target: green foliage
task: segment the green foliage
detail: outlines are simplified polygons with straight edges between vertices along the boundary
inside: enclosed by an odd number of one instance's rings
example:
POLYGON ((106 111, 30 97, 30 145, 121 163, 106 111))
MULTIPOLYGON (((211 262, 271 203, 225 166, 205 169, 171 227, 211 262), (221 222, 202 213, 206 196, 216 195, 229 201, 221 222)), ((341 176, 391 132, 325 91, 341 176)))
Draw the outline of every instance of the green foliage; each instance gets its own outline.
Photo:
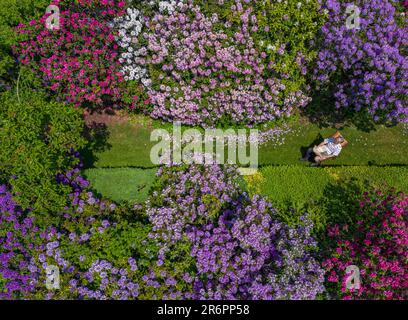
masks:
POLYGON ((12 52, 12 47, 18 43, 19 37, 14 29, 19 23, 24 23, 37 18, 44 14, 48 5, 50 4, 50 0, 2 0, 0 3, 0 89, 1 91, 2 80, 9 80, 13 77, 16 78, 15 72, 12 71, 16 66, 16 59, 12 52))
POLYGON ((16 200, 24 207, 30 207, 41 212, 51 211, 56 213, 65 205, 68 188, 58 183, 55 175, 68 171, 79 160, 67 155, 72 151, 83 147, 85 142, 82 136, 83 124, 80 110, 55 102, 47 101, 42 94, 31 91, 23 91, 19 98, 12 92, 3 93, 0 97, 1 108, 0 113, 0 179, 9 183, 12 187, 13 193, 17 196, 16 200))

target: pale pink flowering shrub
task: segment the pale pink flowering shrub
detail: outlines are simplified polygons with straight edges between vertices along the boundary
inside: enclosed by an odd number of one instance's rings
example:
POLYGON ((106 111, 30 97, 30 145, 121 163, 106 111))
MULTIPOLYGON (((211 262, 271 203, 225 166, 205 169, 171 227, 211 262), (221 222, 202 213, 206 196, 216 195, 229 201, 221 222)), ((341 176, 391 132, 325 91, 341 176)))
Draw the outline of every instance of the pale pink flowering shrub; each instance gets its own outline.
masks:
POLYGON ((115 40, 113 29, 108 24, 113 18, 122 15, 125 1, 109 0, 99 0, 87 1, 81 0, 77 2, 55 0, 51 3, 60 7, 60 30, 49 30, 46 26, 46 20, 49 14, 45 14, 39 21, 32 21, 27 25, 20 24, 17 29, 19 33, 25 35, 26 40, 21 42, 16 49, 20 56, 21 63, 30 66, 34 71, 42 76, 46 88, 58 95, 60 99, 78 106, 91 106, 114 105, 119 102, 124 91, 123 79, 117 59, 118 53, 118 46, 115 40))
POLYGON ((365 193, 360 205, 361 209, 359 213, 356 225, 331 226, 328 230, 328 237, 335 241, 331 256, 322 263, 326 270, 327 286, 337 297, 344 299, 408 299, 408 195, 402 194, 383 194, 379 192, 374 193, 365 193), (354 289, 350 290, 346 288, 346 282, 350 275, 345 273, 346 267, 355 264, 360 270, 361 285, 359 290, 354 289))
POLYGON ((209 125, 224 123, 245 123, 249 125, 266 122, 282 116, 289 116, 293 108, 305 105, 308 100, 300 91, 284 96, 285 85, 279 80, 284 76, 274 69, 273 62, 266 63, 266 53, 257 49, 251 36, 251 9, 240 13, 241 28, 232 35, 227 34, 230 27, 226 22, 223 28, 219 27, 219 17, 215 13, 211 16, 204 15, 199 7, 189 3, 181 7, 171 15, 165 15, 158 13, 147 22, 147 30, 143 34, 147 50, 145 58, 140 58, 138 62, 149 68, 152 84, 149 90, 150 99, 155 106, 152 112, 153 117, 171 121, 177 120, 190 125, 209 125))

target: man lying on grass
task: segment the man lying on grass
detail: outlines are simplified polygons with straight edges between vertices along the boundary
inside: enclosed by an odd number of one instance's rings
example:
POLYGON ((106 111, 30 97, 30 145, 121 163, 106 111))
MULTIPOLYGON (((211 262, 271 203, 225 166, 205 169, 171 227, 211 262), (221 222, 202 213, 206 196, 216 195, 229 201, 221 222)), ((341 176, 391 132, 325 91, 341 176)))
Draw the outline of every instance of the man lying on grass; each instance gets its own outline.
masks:
POLYGON ((312 157, 313 153, 314 155, 313 159, 315 163, 311 166, 319 166, 323 161, 336 158, 342 150, 348 143, 341 134, 337 131, 334 135, 326 139, 321 143, 317 146, 308 149, 304 157, 299 160, 307 161, 312 157))

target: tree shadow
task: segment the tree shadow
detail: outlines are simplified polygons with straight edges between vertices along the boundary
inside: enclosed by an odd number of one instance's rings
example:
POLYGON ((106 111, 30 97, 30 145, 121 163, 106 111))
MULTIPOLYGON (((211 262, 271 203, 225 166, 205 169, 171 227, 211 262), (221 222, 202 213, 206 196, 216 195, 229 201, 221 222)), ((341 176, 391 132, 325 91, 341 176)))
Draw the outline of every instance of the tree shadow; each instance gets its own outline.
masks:
POLYGON ((345 182, 329 183, 323 191, 322 203, 327 219, 327 224, 342 224, 346 223, 351 224, 355 221, 357 211, 358 213, 360 201, 362 194, 370 188, 368 181, 359 181, 355 177, 345 182))
POLYGON ((335 108, 334 99, 329 90, 319 92, 315 92, 312 97, 312 102, 305 108, 301 110, 301 114, 306 117, 307 117, 310 122, 316 125, 320 128, 335 128, 339 130, 343 129, 344 127, 353 125, 359 130, 366 132, 369 132, 375 130, 375 123, 372 116, 366 110, 356 111, 351 108, 335 108))
POLYGON ((94 163, 98 160, 97 153, 110 149, 113 146, 108 143, 109 136, 110 134, 107 125, 103 123, 93 122, 85 125, 84 131, 84 135, 88 142, 84 149, 83 149, 81 153, 83 156, 84 166, 87 168, 93 167, 94 163))

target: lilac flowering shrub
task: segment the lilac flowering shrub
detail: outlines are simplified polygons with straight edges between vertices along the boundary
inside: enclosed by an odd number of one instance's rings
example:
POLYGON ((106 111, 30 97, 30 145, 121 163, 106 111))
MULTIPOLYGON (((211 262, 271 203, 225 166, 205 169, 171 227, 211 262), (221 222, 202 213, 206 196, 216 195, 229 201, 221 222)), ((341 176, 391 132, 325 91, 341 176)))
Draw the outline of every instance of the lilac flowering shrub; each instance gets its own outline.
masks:
POLYGON ((241 207, 237 207, 238 211, 228 211, 215 223, 210 223, 201 228, 193 228, 189 235, 190 240, 194 243, 191 254, 196 257, 197 273, 197 279, 194 284, 195 299, 313 299, 324 290, 322 282, 324 272, 316 261, 306 249, 316 247, 316 242, 309 236, 312 228, 310 222, 295 229, 291 229, 272 218, 273 208, 263 199, 255 196, 249 203, 241 207))
POLYGON ((142 278, 142 298, 201 299, 313 299, 324 290, 323 286, 324 274, 318 263, 313 257, 312 251, 316 248, 316 243, 310 236, 312 226, 306 218, 303 226, 292 228, 276 220, 275 212, 271 204, 259 196, 249 198, 234 182, 237 174, 233 167, 207 166, 192 165, 186 169, 179 167, 164 168, 159 174, 160 183, 157 187, 161 192, 154 191, 147 207, 147 213, 152 224, 152 231, 149 236, 160 248, 157 261, 142 278))
POLYGON ((189 167, 167 167, 160 170, 155 188, 146 206, 122 207, 97 198, 92 192, 86 190, 88 182, 80 177, 77 167, 58 179, 71 187, 70 202, 60 214, 60 220, 48 224, 30 215, 30 211, 20 209, 5 186, 0 188, 0 243, 1 247, 0 286, 1 297, 8 299, 28 298, 45 299, 272 299, 313 299, 323 291, 323 272, 313 254, 317 244, 310 235, 312 226, 306 217, 302 224, 293 229, 276 220, 273 206, 260 196, 249 198, 236 183, 237 171, 231 167, 193 165, 189 167), (57 266, 60 272, 60 290, 46 290, 46 266, 57 266), (174 190, 168 185, 177 185, 174 190))
POLYGON ((5 185, 0 185, 0 299, 9 299, 20 298, 35 288, 36 280, 34 274, 36 269, 32 264, 30 251, 41 250, 41 237, 47 234, 41 234, 39 229, 33 226, 33 222, 31 218, 24 216, 22 211, 12 199, 12 195, 7 189, 5 185), (31 242, 29 246, 26 246, 28 237, 31 242), (38 239, 40 243, 38 246, 38 239))
POLYGON ((163 167, 159 169, 157 186, 148 203, 147 212, 150 221, 154 226, 153 230, 165 240, 169 242, 181 239, 185 233, 184 226, 199 224, 212 218, 216 218, 220 213, 222 208, 236 197, 238 193, 237 179, 238 175, 237 171, 232 167, 226 168, 224 171, 219 165, 214 165, 209 168, 202 166, 176 167, 169 169, 163 167))
POLYGON ((321 30, 322 39, 321 48, 316 63, 316 67, 314 76, 321 88, 329 84, 332 88, 336 109, 345 108, 368 112, 375 121, 395 121, 404 122, 408 120, 407 89, 408 61, 406 48, 408 40, 408 31, 405 17, 399 24, 396 19, 398 14, 394 2, 386 0, 360 0, 353 3, 361 10, 360 17, 360 29, 355 28, 349 29, 346 24, 349 15, 346 10, 349 3, 335 0, 321 0, 322 8, 328 11, 328 20, 321 30))

